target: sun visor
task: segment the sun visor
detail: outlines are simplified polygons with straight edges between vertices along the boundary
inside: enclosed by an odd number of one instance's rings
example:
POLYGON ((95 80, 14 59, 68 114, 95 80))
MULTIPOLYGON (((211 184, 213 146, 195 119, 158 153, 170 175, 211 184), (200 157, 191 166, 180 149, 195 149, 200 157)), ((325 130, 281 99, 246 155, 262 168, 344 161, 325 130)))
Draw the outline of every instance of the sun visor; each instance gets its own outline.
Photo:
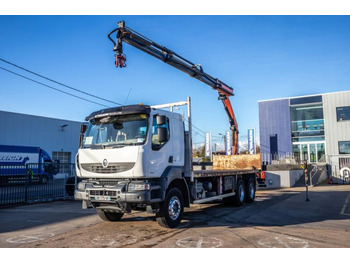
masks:
POLYGON ((86 116, 85 121, 88 121, 94 118, 97 118, 109 116, 123 115, 134 114, 150 114, 151 109, 150 106, 146 105, 127 105, 129 106, 124 106, 109 108, 96 111, 92 113, 87 117, 86 116))

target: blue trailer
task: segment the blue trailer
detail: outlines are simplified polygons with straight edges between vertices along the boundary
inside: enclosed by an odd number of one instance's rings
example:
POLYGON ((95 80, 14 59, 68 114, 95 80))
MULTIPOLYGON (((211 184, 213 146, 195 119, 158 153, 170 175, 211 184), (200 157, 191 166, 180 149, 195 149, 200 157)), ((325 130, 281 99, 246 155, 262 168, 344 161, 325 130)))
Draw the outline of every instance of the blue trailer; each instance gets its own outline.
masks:
POLYGON ((48 180, 53 178, 53 176, 59 172, 58 168, 59 164, 58 161, 53 162, 47 152, 39 147, 18 146, 4 145, 0 145, 0 184, 3 185, 23 183, 41 183, 45 184, 48 180))

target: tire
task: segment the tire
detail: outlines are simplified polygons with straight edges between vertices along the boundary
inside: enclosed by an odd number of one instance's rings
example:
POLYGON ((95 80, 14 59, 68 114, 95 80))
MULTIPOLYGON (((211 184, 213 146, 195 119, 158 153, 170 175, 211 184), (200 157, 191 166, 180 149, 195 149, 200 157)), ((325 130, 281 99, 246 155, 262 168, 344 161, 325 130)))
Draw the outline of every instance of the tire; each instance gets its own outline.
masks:
POLYGON ((256 189, 255 184, 253 179, 249 179, 248 183, 246 187, 246 197, 245 201, 246 203, 250 203, 254 202, 256 189))
POLYGON ((184 202, 182 194, 180 190, 176 188, 171 188, 173 189, 170 189, 166 196, 164 203, 161 205, 160 212, 156 214, 156 219, 159 225, 163 227, 169 228, 173 228, 179 225, 181 221, 184 209, 184 202))
POLYGON ((42 184, 47 184, 48 180, 48 177, 45 175, 41 177, 40 182, 42 184))
POLYGON ((102 210, 97 210, 97 213, 102 220, 107 221, 113 222, 118 221, 123 217, 124 213, 116 213, 106 212, 102 210))
POLYGON ((237 206, 242 206, 244 204, 246 196, 246 189, 244 181, 241 179, 239 180, 238 180, 236 193, 234 197, 234 205, 237 206))

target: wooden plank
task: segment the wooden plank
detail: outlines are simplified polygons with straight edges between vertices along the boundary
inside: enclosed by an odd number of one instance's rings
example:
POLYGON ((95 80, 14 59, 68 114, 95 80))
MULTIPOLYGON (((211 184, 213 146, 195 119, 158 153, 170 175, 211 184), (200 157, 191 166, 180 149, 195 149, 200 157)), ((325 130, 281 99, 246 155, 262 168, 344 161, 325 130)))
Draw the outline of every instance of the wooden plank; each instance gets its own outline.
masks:
POLYGON ((244 170, 261 169, 261 155, 259 154, 252 155, 248 154, 244 155, 213 155, 213 170, 244 170))

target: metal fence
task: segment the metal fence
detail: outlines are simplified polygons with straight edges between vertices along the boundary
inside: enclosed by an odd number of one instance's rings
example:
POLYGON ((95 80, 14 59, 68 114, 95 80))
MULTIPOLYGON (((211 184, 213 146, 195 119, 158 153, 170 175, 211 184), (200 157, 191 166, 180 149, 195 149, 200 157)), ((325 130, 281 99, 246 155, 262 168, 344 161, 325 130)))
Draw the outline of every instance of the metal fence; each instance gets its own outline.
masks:
POLYGON ((304 161, 301 161, 299 157, 298 157, 292 153, 276 154, 265 153, 261 153, 261 162, 265 165, 297 165, 303 162, 304 161))
POLYGON ((59 164, 58 169, 55 171, 50 170, 37 164, 28 164, 26 165, 18 165, 0 166, 0 206, 19 204, 26 204, 64 199, 73 199, 77 181, 74 164, 59 164), (64 171, 61 174, 60 170, 64 171))

